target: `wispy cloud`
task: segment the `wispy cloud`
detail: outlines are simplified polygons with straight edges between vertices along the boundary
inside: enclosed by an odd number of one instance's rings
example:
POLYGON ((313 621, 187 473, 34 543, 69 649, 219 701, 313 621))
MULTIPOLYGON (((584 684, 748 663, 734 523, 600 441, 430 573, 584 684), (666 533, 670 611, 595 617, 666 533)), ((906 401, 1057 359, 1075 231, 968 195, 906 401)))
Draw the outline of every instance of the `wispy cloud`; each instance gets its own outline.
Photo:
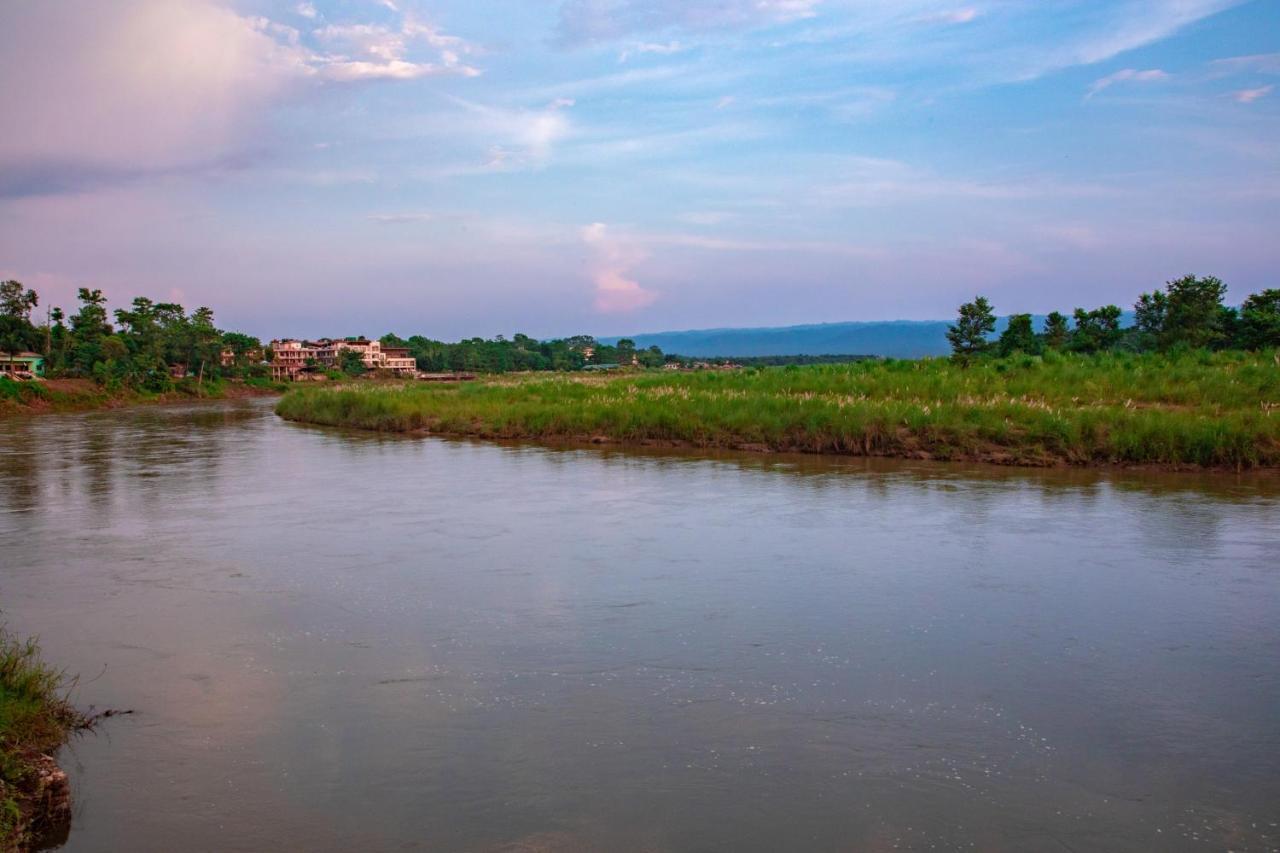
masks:
POLYGON ((690 2, 686 0, 564 0, 560 7, 558 31, 561 43, 570 46, 613 40, 633 34, 678 29, 697 31, 753 28, 814 17, 823 0, 717 0, 713 2, 690 2))
POLYGON ((1270 74, 1280 74, 1280 52, 1275 53, 1259 54, 1222 58, 1212 62, 1211 67, 1215 73, 1221 74, 1247 72, 1270 74))
POLYGON ((686 49, 679 41, 670 41, 665 43, 643 42, 637 43, 621 51, 618 57, 618 63, 626 63, 632 56, 650 54, 666 56, 681 52, 686 49))
POLYGON ((1091 98, 1106 89, 1123 82, 1136 82, 1145 83, 1167 81, 1171 75, 1160 69, 1153 69, 1141 70, 1130 68, 1126 68, 1095 80, 1090 86, 1086 95, 1086 99, 1091 98))
POLYGON ((1246 104, 1251 103, 1271 93, 1274 89, 1274 85, 1267 85, 1259 87, 1239 90, 1231 93, 1232 99, 1239 103, 1246 104))
POLYGON ((924 23, 949 24, 963 24, 972 22, 980 15, 977 8, 971 6, 925 13, 919 16, 918 20, 924 23))
POLYGON ((434 214, 427 212, 399 212, 395 213, 372 214, 367 216, 368 220, 380 225, 392 225, 413 223, 431 220, 435 218, 434 214))

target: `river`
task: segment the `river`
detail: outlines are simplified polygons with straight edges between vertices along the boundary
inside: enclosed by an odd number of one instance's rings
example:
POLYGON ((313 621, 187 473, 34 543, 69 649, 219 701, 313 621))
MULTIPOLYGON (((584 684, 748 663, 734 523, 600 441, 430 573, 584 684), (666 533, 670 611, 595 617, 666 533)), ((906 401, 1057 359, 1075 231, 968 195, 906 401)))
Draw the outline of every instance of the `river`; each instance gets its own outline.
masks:
POLYGON ((1276 477, 1010 470, 883 461, 556 448, 359 434, 285 423, 261 400, 0 420, 0 609, 14 632, 39 634, 47 658, 79 674, 78 705, 135 710, 76 740, 58 756, 74 782, 75 813, 67 850, 833 851, 838 850, 1274 850, 1280 847, 1280 488, 1276 477))

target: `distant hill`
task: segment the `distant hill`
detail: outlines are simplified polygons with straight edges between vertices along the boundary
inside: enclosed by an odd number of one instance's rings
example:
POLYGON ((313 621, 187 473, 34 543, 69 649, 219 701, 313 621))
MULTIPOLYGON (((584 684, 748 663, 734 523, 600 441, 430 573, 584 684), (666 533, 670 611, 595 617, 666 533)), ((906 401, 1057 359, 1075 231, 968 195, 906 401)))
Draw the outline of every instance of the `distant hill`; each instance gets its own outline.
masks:
MULTIPOLYGON (((724 356, 729 357, 838 354, 847 355, 873 355, 898 358, 912 358, 950 354, 950 347, 944 335, 951 321, 898 321, 843 322, 780 327, 708 329, 628 335, 641 349, 656 345, 665 352, 698 357, 724 356)), ((1044 315, 1032 315, 1036 330, 1042 329, 1044 315)), ((1121 325, 1130 325, 1133 320, 1131 312, 1124 312, 1121 325)), ((1000 317, 997 326, 997 334, 1006 326, 1007 317, 1000 317)), ((604 343, 615 344, 619 336, 599 338, 604 343)))
MULTIPOLYGON (((944 354, 950 351, 945 336, 948 323, 941 321, 885 321, 881 322, 848 322, 765 328, 730 328, 653 333, 630 336, 641 349, 656 345, 664 351, 691 356, 739 356, 861 354, 907 358, 944 354)), ((604 343, 615 344, 618 337, 600 338, 604 343)))

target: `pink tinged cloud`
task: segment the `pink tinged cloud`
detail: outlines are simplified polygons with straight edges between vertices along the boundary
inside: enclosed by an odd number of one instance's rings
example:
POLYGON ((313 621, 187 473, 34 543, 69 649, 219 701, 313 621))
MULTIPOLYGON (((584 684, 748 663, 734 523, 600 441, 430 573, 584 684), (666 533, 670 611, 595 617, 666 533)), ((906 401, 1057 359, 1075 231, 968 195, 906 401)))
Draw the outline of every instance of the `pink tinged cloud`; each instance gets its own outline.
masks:
POLYGON ((1267 95, 1273 91, 1275 85, 1266 85, 1261 87, 1239 90, 1231 93, 1232 99, 1239 103, 1248 104, 1253 102, 1267 95))
POLYGON ((592 273, 595 290, 593 306, 597 312, 606 314, 627 313, 647 307, 657 299, 658 294, 643 287, 629 273, 630 268, 644 259, 647 254, 637 247, 612 237, 604 223, 594 223, 583 228, 581 233, 585 243, 595 251, 596 258, 592 273))

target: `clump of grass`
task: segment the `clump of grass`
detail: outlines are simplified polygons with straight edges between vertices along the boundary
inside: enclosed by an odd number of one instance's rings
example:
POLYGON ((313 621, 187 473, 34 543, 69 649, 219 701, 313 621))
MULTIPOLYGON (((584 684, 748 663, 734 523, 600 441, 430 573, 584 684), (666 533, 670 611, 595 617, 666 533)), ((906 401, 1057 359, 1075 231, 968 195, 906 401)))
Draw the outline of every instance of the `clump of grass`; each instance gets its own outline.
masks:
POLYGON ((311 388, 289 391, 276 410, 283 417, 299 421, 386 431, 419 431, 501 438, 588 439, 845 454, 981 460, 1020 464, 1144 464, 1239 468, 1280 465, 1280 374, 1270 354, 1230 353, 1176 355, 1051 355, 985 361, 966 369, 941 359, 685 373, 655 371, 602 377, 575 375, 510 377, 455 386, 409 385, 399 388, 311 388))
POLYGON ((34 820, 32 799, 41 758, 64 744, 72 732, 89 725, 90 721, 70 704, 66 695, 75 682, 62 671, 51 667, 42 660, 37 642, 33 639, 19 640, 0 626, 0 849, 7 850, 21 846, 23 834, 34 820))

